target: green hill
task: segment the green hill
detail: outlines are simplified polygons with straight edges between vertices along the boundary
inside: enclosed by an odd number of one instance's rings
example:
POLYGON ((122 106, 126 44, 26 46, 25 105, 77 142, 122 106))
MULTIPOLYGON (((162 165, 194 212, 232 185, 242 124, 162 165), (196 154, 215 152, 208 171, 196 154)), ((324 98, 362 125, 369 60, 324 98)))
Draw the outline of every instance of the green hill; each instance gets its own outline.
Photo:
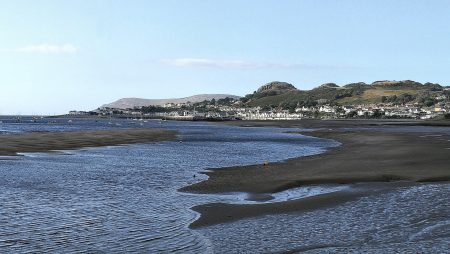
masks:
POLYGON ((443 87, 438 84, 428 83, 423 84, 409 80, 403 81, 378 81, 368 84, 362 82, 347 84, 343 86, 339 86, 333 83, 324 84, 311 90, 299 90, 289 83, 276 81, 264 85, 256 91, 243 97, 241 101, 248 106, 275 107, 281 106, 286 108, 292 108, 298 105, 303 106, 310 106, 327 103, 332 104, 347 105, 379 103, 400 103, 415 102, 429 104, 433 101, 436 96, 443 93, 443 87))

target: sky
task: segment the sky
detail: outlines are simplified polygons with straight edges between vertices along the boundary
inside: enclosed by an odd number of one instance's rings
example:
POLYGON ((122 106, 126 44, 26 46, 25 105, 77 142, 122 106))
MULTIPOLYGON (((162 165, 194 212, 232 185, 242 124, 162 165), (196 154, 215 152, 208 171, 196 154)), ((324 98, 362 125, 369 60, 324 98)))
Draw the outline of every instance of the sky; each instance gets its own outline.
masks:
POLYGON ((309 89, 328 82, 343 84, 362 81, 369 83, 378 80, 412 80, 450 85, 450 1, 386 0, 218 0, 211 1, 197 0, 126 0, 73 0, 69 1, 49 0, 0 0, 0 114, 34 114, 49 115, 66 113, 70 110, 90 110, 123 97, 154 98, 174 98, 206 93, 222 93, 242 96, 252 92, 265 83, 277 80, 291 83, 300 89, 309 89))

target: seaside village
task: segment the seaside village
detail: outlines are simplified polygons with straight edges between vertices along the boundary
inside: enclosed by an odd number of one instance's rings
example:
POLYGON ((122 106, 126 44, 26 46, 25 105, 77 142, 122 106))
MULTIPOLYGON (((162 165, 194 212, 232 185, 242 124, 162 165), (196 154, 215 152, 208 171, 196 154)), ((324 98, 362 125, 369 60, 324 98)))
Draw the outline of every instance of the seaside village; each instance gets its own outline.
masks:
POLYGON ((98 116, 139 119, 149 119, 186 120, 282 120, 308 119, 312 118, 323 119, 352 118, 366 118, 419 119, 430 119, 443 116, 448 117, 450 112, 450 103, 446 102, 439 103, 429 107, 421 107, 416 104, 395 105, 387 104, 353 105, 344 106, 327 104, 326 101, 318 101, 317 105, 309 107, 303 106, 299 106, 294 109, 284 109, 281 107, 272 108, 250 107, 242 107, 240 101, 237 100, 226 106, 205 103, 202 107, 195 107, 199 104, 183 103, 176 104, 172 103, 168 103, 162 106, 146 107, 139 107, 131 109, 120 109, 103 107, 93 111, 70 111, 69 116, 98 116))

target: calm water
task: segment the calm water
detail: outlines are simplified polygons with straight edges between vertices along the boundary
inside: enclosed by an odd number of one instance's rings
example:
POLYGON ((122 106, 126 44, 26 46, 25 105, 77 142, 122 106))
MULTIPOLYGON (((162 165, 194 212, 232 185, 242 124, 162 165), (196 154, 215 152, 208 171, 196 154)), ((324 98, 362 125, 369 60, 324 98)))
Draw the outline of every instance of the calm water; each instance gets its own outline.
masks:
MULTIPOLYGON (((180 131, 179 139, 183 141, 86 149, 50 154, 35 153, 26 155, 17 160, 0 160, 0 253, 29 252, 58 252, 120 253, 127 252, 145 253, 166 252, 193 253, 248 253, 273 252, 291 250, 317 253, 364 252, 389 252, 422 249, 418 252, 445 252, 450 242, 450 209, 449 204, 450 184, 430 184, 394 188, 332 208, 300 214, 268 216, 208 227, 198 230, 191 230, 186 227, 199 216, 190 210, 192 206, 210 202, 255 203, 246 199, 246 195, 238 193, 226 195, 196 195, 177 192, 179 188, 206 178, 197 172, 209 168, 260 163, 266 160, 277 161, 293 157, 316 154, 339 144, 332 141, 285 133, 286 129, 260 128, 239 128, 202 123, 117 120, 105 121, 58 120, 51 122, 40 120, 36 123, 25 121, 19 123, 1 118, 0 131, 4 136, 10 133, 37 131, 69 131, 120 128, 163 127, 180 131)), ((312 186, 275 194, 273 202, 333 191, 355 189, 355 186, 312 186)))
POLYGON ((150 121, 146 123, 128 120, 102 121, 87 121, 73 120, 72 124, 65 120, 49 123, 43 121, 15 123, 4 119, 0 129, 4 133, 38 131, 70 131, 136 127, 162 127, 179 130, 182 142, 169 142, 69 151, 59 154, 27 154, 19 160, 0 160, 0 252, 31 251, 74 252, 78 251, 131 252, 177 251, 182 252, 206 252, 211 245, 206 237, 186 227, 198 216, 188 208, 211 201, 234 202, 243 202, 242 195, 226 195, 218 196, 185 194, 177 192, 179 188, 203 179, 198 172, 207 168, 260 163, 266 160, 274 161, 302 155, 316 154, 337 143, 329 141, 283 133, 284 130, 254 128, 250 129, 189 122, 166 122, 150 121))

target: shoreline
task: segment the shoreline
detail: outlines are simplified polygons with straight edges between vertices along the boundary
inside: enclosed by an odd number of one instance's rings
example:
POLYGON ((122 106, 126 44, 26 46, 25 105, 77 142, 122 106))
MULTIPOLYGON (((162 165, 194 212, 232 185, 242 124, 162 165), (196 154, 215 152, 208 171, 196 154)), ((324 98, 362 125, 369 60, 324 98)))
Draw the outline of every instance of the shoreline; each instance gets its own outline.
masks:
POLYGON ((14 134, 0 135, 0 156, 16 156, 20 153, 35 152, 50 152, 56 150, 71 150, 89 147, 98 147, 140 143, 158 142, 165 141, 175 140, 177 135, 177 131, 158 129, 117 129, 115 130, 87 131, 65 132, 35 132, 19 134, 14 134))
MULTIPOLYGON (((257 194, 277 192, 297 187, 322 184, 348 184, 376 182, 409 182, 414 183, 427 182, 450 181, 450 171, 448 167, 450 160, 450 136, 446 134, 430 133, 426 131, 421 133, 391 132, 387 130, 375 131, 370 128, 385 126, 382 122, 371 121, 361 122, 355 128, 365 127, 369 129, 355 129, 354 121, 345 122, 337 121, 303 122, 299 121, 288 123, 276 121, 270 122, 254 122, 241 123, 249 127, 292 127, 320 129, 303 134, 310 136, 336 140, 343 145, 328 150, 321 154, 295 158, 267 165, 254 165, 213 169, 203 172, 209 177, 205 181, 181 188, 179 191, 197 193, 205 193, 244 192, 257 194)), ((215 204, 206 204, 191 208, 200 214, 200 218, 189 226, 194 228, 232 221, 243 218, 254 217, 270 214, 291 212, 318 209, 327 205, 342 203, 360 197, 354 193, 330 193, 302 199, 270 204, 245 205, 215 204)))

